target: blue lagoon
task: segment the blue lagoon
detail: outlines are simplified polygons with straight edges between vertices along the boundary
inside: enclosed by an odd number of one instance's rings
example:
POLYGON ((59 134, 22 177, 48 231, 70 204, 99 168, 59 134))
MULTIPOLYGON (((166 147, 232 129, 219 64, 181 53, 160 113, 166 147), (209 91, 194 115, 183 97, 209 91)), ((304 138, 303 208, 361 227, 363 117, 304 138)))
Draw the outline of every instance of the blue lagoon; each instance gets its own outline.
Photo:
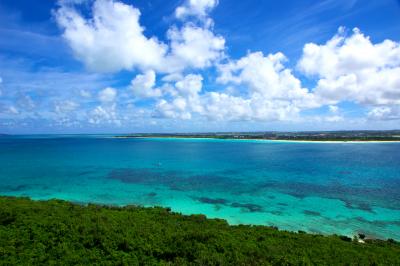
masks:
POLYGON ((400 239, 400 143, 315 143, 244 140, 150 138, 134 138, 118 139, 111 136, 65 135, 46 136, 16 136, 0 138, 0 195, 27 196, 37 200, 56 198, 76 202, 121 205, 134 204, 146 206, 164 206, 185 214, 199 214, 226 219, 230 224, 255 224, 275 226, 285 230, 301 230, 315 233, 352 235, 363 233, 370 237, 400 239))

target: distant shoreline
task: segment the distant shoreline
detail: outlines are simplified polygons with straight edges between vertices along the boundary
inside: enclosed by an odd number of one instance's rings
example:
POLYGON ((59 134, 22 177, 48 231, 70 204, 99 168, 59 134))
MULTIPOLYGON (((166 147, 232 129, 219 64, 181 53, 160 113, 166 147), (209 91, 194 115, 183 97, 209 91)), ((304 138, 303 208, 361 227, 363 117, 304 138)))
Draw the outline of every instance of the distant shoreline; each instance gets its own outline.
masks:
POLYGON ((208 137, 204 137, 198 136, 200 137, 187 136, 189 137, 181 136, 114 136, 111 138, 124 139, 128 139, 132 138, 137 139, 194 139, 192 140, 198 139, 221 140, 229 140, 246 141, 269 142, 277 142, 300 143, 356 143, 400 143, 400 140, 356 140, 358 139, 352 140, 314 140, 296 139, 298 140, 292 139, 273 139, 251 138, 228 138, 208 137))

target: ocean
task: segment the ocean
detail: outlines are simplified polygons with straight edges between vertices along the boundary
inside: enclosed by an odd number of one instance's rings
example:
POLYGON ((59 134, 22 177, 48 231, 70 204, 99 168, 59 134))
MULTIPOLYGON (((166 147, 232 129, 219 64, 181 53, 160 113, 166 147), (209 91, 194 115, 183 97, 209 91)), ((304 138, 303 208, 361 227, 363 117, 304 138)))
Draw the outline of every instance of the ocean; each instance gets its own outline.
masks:
POLYGON ((400 240, 400 143, 318 143, 248 140, 191 139, 159 138, 114 138, 108 135, 37 135, 33 136, 0 136, 0 195, 25 196, 38 200, 57 198, 83 204, 90 203, 122 205, 163 206, 184 214, 203 214, 210 218, 224 218, 231 224, 250 224, 275 226, 282 230, 301 231, 322 234, 338 234, 351 236, 361 233, 374 238, 400 240))

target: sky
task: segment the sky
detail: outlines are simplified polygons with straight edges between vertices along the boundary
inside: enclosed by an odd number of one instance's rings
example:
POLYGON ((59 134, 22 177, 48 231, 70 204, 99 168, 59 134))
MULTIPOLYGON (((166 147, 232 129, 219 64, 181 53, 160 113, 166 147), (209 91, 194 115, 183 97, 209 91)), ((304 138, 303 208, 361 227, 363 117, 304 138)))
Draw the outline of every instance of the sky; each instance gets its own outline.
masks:
POLYGON ((371 130, 400 129, 400 1, 396 0, 283 0, 279 1, 193 0, 53 0, 30 1, 21 0, 1 0, 0 5, 0 133, 12 134, 71 133, 202 132, 253 131, 348 130, 366 129, 371 130))

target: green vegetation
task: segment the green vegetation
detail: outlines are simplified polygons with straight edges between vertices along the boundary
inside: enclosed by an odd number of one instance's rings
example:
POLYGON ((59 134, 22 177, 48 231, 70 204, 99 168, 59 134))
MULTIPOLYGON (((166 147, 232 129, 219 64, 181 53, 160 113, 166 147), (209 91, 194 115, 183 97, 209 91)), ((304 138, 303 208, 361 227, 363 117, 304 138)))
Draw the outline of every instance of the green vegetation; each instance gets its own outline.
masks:
POLYGON ((214 133, 190 133, 164 134, 160 133, 148 134, 132 134, 121 136, 116 136, 116 138, 127 138, 150 137, 157 137, 161 138, 165 137, 182 138, 203 138, 226 139, 249 139, 280 140, 314 141, 400 141, 400 130, 388 130, 386 131, 323 131, 319 132, 315 131, 303 132, 236 132, 214 133))
POLYGON ((93 205, 84 206, 58 200, 42 201, 35 201, 25 198, 0 197, 0 265, 45 265, 49 264, 66 265, 143 265, 166 264, 185 265, 189 264, 202 265, 363 265, 400 265, 400 244, 393 241, 365 240, 364 244, 339 236, 326 236, 280 231, 266 226, 229 226, 224 220, 208 219, 201 215, 184 216, 164 208, 148 208, 129 206, 123 208, 93 205))

